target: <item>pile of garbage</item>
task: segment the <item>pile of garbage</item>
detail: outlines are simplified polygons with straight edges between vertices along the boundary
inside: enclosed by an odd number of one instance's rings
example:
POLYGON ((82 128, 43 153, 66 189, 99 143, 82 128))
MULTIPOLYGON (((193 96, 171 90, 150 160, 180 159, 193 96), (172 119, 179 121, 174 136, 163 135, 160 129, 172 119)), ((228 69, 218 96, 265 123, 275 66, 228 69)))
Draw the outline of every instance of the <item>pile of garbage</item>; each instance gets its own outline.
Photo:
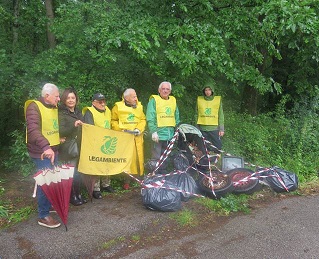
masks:
POLYGON ((142 188, 141 193, 144 206, 152 210, 165 211, 176 211, 180 209, 183 202, 187 201, 192 197, 197 197, 218 199, 230 193, 239 194, 251 194, 262 189, 263 184, 267 186, 275 192, 290 192, 298 189, 298 178, 296 174, 275 166, 268 168, 264 168, 255 166, 255 171, 249 168, 244 168, 245 164, 243 158, 229 155, 230 154, 223 155, 221 163, 221 169, 218 168, 217 163, 224 152, 213 146, 209 141, 205 140, 201 133, 196 127, 186 124, 181 124, 177 129, 172 139, 161 157, 158 161, 150 160, 145 165, 148 174, 144 180, 140 182, 142 188), (175 146, 175 153, 172 151, 175 146), (169 154, 174 153, 173 157, 169 154))

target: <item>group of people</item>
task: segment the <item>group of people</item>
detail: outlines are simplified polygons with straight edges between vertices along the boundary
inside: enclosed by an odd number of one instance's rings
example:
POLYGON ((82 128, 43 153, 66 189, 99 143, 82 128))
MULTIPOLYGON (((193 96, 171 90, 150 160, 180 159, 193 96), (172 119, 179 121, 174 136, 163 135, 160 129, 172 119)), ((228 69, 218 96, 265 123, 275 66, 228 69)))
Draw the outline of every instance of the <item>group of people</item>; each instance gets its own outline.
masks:
MULTIPOLYGON (((56 85, 48 83, 43 86, 41 96, 38 100, 28 100, 25 104, 25 113, 27 132, 27 148, 30 156, 34 162, 37 170, 48 168, 52 169, 57 163, 59 153, 59 161, 67 161, 75 166, 70 202, 74 205, 81 205, 86 202, 80 192, 81 177, 77 169, 79 157, 69 157, 63 146, 72 139, 77 139, 78 146, 81 147, 81 125, 85 123, 108 129, 127 132, 134 135, 135 148, 129 173, 142 176, 144 172, 144 145, 143 134, 147 125, 152 138, 151 159, 158 160, 167 147, 174 134, 176 125, 180 123, 179 111, 175 97, 171 96, 172 86, 170 82, 162 82, 158 88, 158 95, 152 95, 149 99, 145 116, 142 105, 139 101, 135 90, 131 88, 125 90, 121 101, 115 103, 111 111, 107 106, 105 96, 99 92, 92 96, 92 106, 83 108, 81 112, 78 107, 79 97, 73 88, 66 88, 60 97, 59 90, 56 85)), ((217 149, 221 149, 222 145, 220 137, 224 135, 224 115, 220 96, 214 96, 212 85, 205 85, 202 96, 197 97, 196 119, 197 125, 206 139, 210 140, 217 149)), ((37 189, 38 213, 38 224, 45 227, 52 228, 60 227, 60 223, 51 216, 49 212, 52 206, 39 185, 37 189)), ((92 196, 97 199, 102 199, 101 191, 114 192, 110 184, 110 176, 102 176, 95 183, 92 196)), ((130 177, 126 176, 123 188, 130 189, 130 177)))

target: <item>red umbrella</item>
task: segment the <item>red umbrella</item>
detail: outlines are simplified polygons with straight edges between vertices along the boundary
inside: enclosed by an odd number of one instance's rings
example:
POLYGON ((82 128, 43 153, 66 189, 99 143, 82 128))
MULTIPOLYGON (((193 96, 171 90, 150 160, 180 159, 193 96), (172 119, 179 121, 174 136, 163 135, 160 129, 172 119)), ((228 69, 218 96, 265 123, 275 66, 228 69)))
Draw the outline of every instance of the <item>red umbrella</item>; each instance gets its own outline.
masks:
POLYGON ((67 225, 66 227, 68 216, 70 195, 73 179, 74 170, 74 166, 68 165, 60 165, 52 169, 46 169, 38 171, 33 177, 35 180, 37 185, 41 186, 43 191, 61 219, 65 226, 67 231, 67 225))

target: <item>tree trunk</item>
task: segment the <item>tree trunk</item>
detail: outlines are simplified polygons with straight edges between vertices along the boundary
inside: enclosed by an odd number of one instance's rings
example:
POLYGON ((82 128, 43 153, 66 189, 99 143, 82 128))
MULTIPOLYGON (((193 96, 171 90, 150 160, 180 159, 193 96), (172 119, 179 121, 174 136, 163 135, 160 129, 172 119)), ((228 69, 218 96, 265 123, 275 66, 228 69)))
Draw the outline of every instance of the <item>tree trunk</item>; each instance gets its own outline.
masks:
POLYGON ((55 48, 56 44, 56 42, 55 35, 50 31, 50 27, 53 22, 54 18, 53 4, 53 0, 45 0, 45 4, 47 19, 48 17, 47 30, 47 34, 49 46, 51 48, 55 48))
POLYGON ((243 101, 241 107, 242 112, 247 112, 252 115, 254 116, 257 115, 258 94, 257 90, 254 88, 248 85, 245 85, 243 93, 243 101))
POLYGON ((14 12, 13 15, 14 17, 12 31, 13 35, 12 44, 12 51, 13 55, 15 53, 15 49, 17 45, 18 41, 18 35, 19 37, 18 31, 19 23, 18 25, 19 13, 19 9, 20 11, 19 4, 19 0, 13 0, 13 8, 14 12))

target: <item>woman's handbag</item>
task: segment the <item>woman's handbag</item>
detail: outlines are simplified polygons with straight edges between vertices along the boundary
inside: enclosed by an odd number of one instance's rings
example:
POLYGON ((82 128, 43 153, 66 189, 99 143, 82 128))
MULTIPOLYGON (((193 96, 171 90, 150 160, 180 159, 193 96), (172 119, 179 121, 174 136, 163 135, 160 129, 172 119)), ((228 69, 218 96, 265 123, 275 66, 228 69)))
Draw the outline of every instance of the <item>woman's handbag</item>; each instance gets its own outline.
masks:
POLYGON ((67 140, 62 144, 61 143, 60 150, 60 154, 62 157, 63 158, 69 158, 67 159, 77 158, 79 155, 79 150, 76 137, 71 139, 67 140))

